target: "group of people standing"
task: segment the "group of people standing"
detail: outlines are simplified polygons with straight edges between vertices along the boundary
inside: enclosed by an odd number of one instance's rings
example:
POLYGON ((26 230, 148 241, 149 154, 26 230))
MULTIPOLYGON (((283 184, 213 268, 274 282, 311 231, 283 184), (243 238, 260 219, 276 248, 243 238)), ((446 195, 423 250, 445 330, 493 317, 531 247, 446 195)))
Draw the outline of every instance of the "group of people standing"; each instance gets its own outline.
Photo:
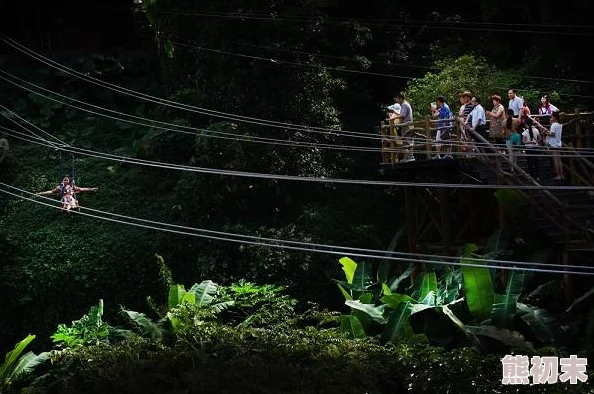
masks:
POLYGON ((496 95, 492 96, 493 104, 493 110, 486 112, 490 119, 488 138, 494 141, 497 146, 501 146, 505 143, 509 160, 511 164, 511 171, 514 172, 517 164, 517 152, 521 146, 525 153, 529 175, 537 181, 540 181, 539 158, 546 149, 551 152, 555 173, 554 180, 560 180, 564 179, 563 167, 560 156, 559 151, 562 146, 562 127, 558 108, 551 104, 547 95, 542 96, 537 114, 532 115, 529 107, 525 100, 518 96, 515 89, 510 89, 508 93, 509 101, 506 112, 501 103, 501 97, 496 95))
MULTIPOLYGON (((518 96, 516 89, 509 89, 508 94, 509 101, 506 109, 499 95, 491 95, 492 106, 491 110, 485 110, 479 98, 467 90, 459 94, 460 106, 456 117, 443 96, 438 96, 430 106, 432 117, 437 121, 437 130, 435 140, 435 159, 452 159, 452 137, 455 121, 459 122, 461 131, 460 140, 461 155, 470 155, 472 151, 488 153, 484 143, 472 131, 499 147, 500 154, 507 154, 513 173, 517 165, 517 155, 521 146, 526 155, 529 174, 538 182, 540 179, 538 159, 546 147, 551 153, 555 171, 555 180, 564 179, 563 167, 559 153, 562 143, 561 139, 562 131, 558 108, 551 104, 547 95, 541 96, 541 101, 536 114, 532 115, 529 106, 522 97, 518 96), (445 152, 441 149, 445 147, 445 152)), ((411 106, 406 100, 403 92, 396 96, 396 103, 388 107, 389 122, 402 124, 399 135, 410 141, 405 149, 405 154, 402 162, 415 160, 411 149, 414 144, 414 131, 412 127, 413 115, 411 106)))

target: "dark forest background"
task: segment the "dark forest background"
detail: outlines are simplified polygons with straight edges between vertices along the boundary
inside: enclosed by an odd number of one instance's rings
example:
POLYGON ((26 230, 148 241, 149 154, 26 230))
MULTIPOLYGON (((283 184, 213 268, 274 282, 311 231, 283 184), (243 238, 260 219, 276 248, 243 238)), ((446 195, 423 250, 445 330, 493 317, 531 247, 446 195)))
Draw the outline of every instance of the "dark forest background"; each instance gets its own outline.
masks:
MULTIPOLYGON (((0 33, 36 51, 83 73, 141 92, 208 109, 276 121, 377 134, 377 128, 397 92, 408 89, 410 81, 441 71, 435 68, 440 59, 450 66, 464 54, 494 67, 513 86, 495 86, 500 95, 512 87, 534 100, 549 92, 564 111, 591 110, 594 90, 590 57, 594 48, 593 3, 584 1, 496 1, 435 2, 422 0, 346 2, 319 0, 297 1, 148 0, 134 4, 123 1, 46 2, 40 0, 0 3, 0 33)), ((223 243, 129 227, 98 220, 69 217, 0 194, 0 350, 6 350, 30 331, 39 332, 38 349, 48 346, 57 324, 78 318, 100 299, 105 299, 106 317, 117 324, 119 306, 146 311, 146 297, 162 293, 161 273, 155 255, 162 255, 176 282, 190 285, 206 278, 227 284, 241 279, 286 286, 292 296, 333 308, 344 307, 344 299, 330 280, 343 274, 336 257, 223 243)), ((87 206, 177 224, 246 234, 385 250, 403 224, 403 193, 399 188, 357 187, 216 176, 149 168, 78 157, 76 163, 80 186, 99 186, 99 193, 81 196, 87 206)), ((279 148, 143 128, 95 116, 44 100, 2 81, 0 102, 54 135, 82 147, 165 162, 263 173, 377 179, 380 155, 288 147, 279 148)), ((212 131, 281 138, 294 142, 337 143, 336 136, 292 132, 177 110, 107 91, 50 68, 0 42, 0 68, 49 89, 102 107, 212 131)), ((32 191, 49 190, 72 165, 72 156, 12 140, 10 153, 0 167, 0 180, 32 191)), ((470 88, 462 77, 459 90, 470 88)))

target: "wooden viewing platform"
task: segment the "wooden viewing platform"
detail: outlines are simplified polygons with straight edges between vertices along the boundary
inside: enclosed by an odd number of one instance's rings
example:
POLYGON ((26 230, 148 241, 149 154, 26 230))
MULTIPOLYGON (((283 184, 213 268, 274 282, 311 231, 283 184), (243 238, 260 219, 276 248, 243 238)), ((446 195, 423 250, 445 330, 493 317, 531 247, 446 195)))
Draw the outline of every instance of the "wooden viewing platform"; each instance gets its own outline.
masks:
MULTIPOLYGON (((464 184, 481 185, 509 185, 523 200, 519 208, 556 250, 558 259, 565 264, 584 265, 594 264, 586 258, 594 256, 594 190, 572 190, 537 188, 533 189, 514 189, 513 186, 577 186, 594 187, 594 161, 585 150, 594 149, 594 112, 569 114, 561 113, 563 149, 562 158, 566 179, 559 181, 553 180, 554 172, 551 156, 539 158, 540 183, 527 174, 526 157, 519 148, 514 175, 506 155, 500 153, 500 149, 474 132, 474 135, 487 155, 476 152, 461 151, 460 126, 457 122, 452 137, 454 159, 431 159, 435 154, 435 121, 428 119, 413 123, 415 134, 414 153, 415 161, 402 162, 394 152, 402 152, 406 147, 406 141, 399 142, 396 132, 398 125, 381 123, 380 129, 383 139, 380 172, 386 180, 432 183, 462 184, 456 188, 434 187, 428 188, 404 187, 405 205, 403 214, 406 216, 409 252, 431 252, 447 255, 455 255, 461 246, 469 242, 477 244, 481 247, 486 246, 489 236, 498 230, 509 231, 509 221, 517 219, 508 214, 495 196, 496 188, 465 188, 464 184)), ((572 298, 571 294, 565 294, 568 299, 572 298)), ((547 151, 543 149, 541 154, 546 155, 547 151)))

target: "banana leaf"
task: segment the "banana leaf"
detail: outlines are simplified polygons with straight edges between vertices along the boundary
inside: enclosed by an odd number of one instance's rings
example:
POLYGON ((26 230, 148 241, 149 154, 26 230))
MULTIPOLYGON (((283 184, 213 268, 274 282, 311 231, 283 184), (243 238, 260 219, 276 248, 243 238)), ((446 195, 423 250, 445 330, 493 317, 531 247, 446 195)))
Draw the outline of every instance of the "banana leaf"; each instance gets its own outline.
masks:
POLYGON ((341 315, 341 321, 340 332, 346 334, 348 338, 352 339, 363 338, 366 336, 363 326, 357 317, 350 315, 341 315))
POLYGON ((535 338, 544 345, 564 346, 567 341, 567 336, 565 330, 560 324, 557 318, 549 312, 543 309, 530 308, 529 312, 521 315, 520 319, 527 324, 535 338))
POLYGON ((195 300, 197 305, 209 305, 214 299, 214 297, 218 289, 218 285, 210 280, 206 280, 198 284, 194 284, 190 290, 195 296, 195 300))
POLYGON ((352 284, 353 282, 355 272, 357 268, 357 263, 355 262, 351 259, 347 257, 342 257, 339 261, 339 262, 342 266, 343 271, 345 272, 345 276, 347 280, 347 283, 352 284))
POLYGON ((0 392, 10 383, 11 379, 16 378, 16 368, 19 362, 19 360, 26 347, 35 339, 35 335, 30 334, 25 338, 16 344, 14 349, 6 354, 5 360, 0 367, 0 392))
POLYGON ((359 290, 353 290, 356 289, 366 289, 372 285, 371 275, 372 269, 372 264, 366 262, 358 263, 355 271, 352 282, 353 288, 351 291, 354 300, 360 297, 361 293, 359 290))
POLYGON ((533 345, 525 340, 523 336, 518 332, 499 328, 492 326, 466 326, 466 329, 472 334, 478 337, 487 337, 497 341, 511 348, 522 348, 532 350, 534 350, 533 345))
POLYGON ((393 309, 395 309, 398 307, 400 303, 404 302, 408 302, 412 304, 415 304, 419 302, 417 301, 411 297, 405 294, 391 294, 385 296, 381 298, 381 301, 389 307, 393 309))
POLYGON ((362 312, 367 315, 373 320, 380 324, 386 324, 386 319, 382 316, 385 309, 386 305, 376 306, 372 304, 364 304, 357 300, 346 300, 345 304, 355 310, 362 312))
POLYGON ((470 264, 481 265, 477 261, 472 259, 472 255, 478 248, 473 244, 469 244, 464 247, 461 269, 463 278, 465 297, 470 311, 473 316, 478 319, 484 319, 490 315, 493 305, 495 295, 490 272, 487 268, 463 265, 470 264))
POLYGON ((463 281, 461 271, 458 269, 453 269, 446 267, 447 269, 443 274, 438 286, 439 288, 436 297, 436 305, 444 305, 448 304, 457 300, 459 296, 463 281))
POLYGON ((427 272, 423 277, 423 279, 421 283, 419 300, 423 300, 420 302, 430 305, 435 305, 435 296, 438 291, 437 278, 435 272, 427 272), (431 300, 433 301, 431 304, 431 300))
POLYGON ((403 273, 396 277, 392 278, 388 284, 388 286, 391 291, 392 292, 396 292, 401 282, 410 276, 413 271, 415 267, 413 263, 412 262, 409 266, 403 273))
POLYGON ((522 291, 524 280, 524 273, 520 271, 511 271, 506 288, 505 295, 497 296, 491 314, 491 321, 493 325, 502 328, 511 328, 512 321, 517 312, 517 302, 522 291))
POLYGON ((382 345, 390 342, 394 342, 398 338, 408 338, 412 332, 409 321, 409 317, 412 311, 412 304, 406 301, 398 304, 398 305, 390 315, 386 325, 380 337, 380 342, 382 345))

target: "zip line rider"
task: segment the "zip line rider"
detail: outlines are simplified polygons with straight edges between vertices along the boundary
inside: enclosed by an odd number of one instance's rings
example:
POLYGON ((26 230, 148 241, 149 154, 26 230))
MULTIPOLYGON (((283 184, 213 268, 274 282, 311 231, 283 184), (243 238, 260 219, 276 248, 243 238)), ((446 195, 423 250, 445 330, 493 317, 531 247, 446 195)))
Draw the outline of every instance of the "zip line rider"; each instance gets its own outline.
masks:
POLYGON ((76 194, 82 192, 93 192, 99 189, 96 187, 86 188, 75 186, 73 181, 71 184, 69 176, 65 176, 62 181, 62 183, 52 190, 36 193, 38 195, 48 195, 59 194, 61 198, 62 205, 62 209, 66 211, 70 211, 72 209, 76 209, 80 208, 76 194))

